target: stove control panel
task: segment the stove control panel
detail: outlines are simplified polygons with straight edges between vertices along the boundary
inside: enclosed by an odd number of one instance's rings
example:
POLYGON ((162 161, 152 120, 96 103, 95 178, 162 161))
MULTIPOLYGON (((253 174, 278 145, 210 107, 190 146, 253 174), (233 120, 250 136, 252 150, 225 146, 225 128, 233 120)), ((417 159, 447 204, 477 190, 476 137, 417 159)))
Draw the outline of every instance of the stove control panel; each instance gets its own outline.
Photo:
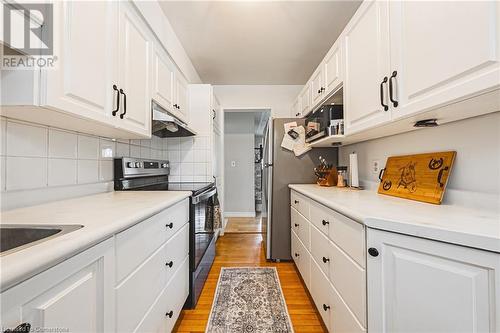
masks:
POLYGON ((158 176, 169 175, 170 171, 169 161, 162 160, 131 158, 124 157, 115 159, 115 179, 120 178, 130 178, 142 176, 158 176))

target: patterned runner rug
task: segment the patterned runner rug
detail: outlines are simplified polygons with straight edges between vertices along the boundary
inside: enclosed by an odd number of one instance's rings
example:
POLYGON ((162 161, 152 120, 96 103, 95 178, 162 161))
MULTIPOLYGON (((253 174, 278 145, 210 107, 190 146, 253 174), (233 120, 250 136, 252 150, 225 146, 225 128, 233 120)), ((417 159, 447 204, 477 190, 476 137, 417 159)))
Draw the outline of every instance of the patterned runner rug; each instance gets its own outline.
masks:
POLYGON ((206 330, 207 333, 232 333, 236 332, 277 333, 292 333, 293 329, 281 288, 276 268, 272 267, 258 267, 254 268, 222 268, 220 274, 209 320, 206 330))

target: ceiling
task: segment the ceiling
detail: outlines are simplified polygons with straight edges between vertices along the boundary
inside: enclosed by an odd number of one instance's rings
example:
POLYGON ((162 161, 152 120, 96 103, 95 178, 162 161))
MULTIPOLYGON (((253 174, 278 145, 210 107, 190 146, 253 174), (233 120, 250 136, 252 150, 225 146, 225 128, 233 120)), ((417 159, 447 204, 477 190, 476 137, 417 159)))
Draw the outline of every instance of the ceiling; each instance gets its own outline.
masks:
POLYGON ((203 82, 220 85, 253 84, 305 84, 307 80, 343 29, 359 5, 361 1, 160 1, 160 5, 185 49, 203 82))

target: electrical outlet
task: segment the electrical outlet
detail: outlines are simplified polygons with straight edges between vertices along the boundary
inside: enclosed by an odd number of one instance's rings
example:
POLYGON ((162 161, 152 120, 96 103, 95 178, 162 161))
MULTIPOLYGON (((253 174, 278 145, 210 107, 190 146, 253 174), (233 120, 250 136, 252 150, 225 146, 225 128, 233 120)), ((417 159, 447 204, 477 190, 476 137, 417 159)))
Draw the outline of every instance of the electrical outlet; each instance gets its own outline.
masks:
POLYGON ((377 174, 378 175, 380 171, 380 161, 378 160, 373 160, 372 163, 372 172, 373 174, 377 174))
POLYGON ((236 161, 231 161, 231 167, 236 167, 236 161))

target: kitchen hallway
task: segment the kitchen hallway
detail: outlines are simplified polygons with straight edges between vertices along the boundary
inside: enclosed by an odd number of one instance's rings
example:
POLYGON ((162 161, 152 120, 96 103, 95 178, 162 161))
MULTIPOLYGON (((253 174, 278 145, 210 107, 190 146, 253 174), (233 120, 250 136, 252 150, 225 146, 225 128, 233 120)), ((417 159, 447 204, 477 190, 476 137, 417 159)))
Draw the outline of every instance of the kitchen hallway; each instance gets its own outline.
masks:
POLYGON ((183 310, 173 332, 189 332, 193 333, 204 332, 209 316, 219 275, 222 267, 276 267, 292 324, 296 333, 307 332, 327 332, 323 325, 310 297, 293 263, 289 262, 274 263, 266 261, 261 234, 230 234, 226 234, 218 239, 215 259, 197 305, 194 310, 183 310))

